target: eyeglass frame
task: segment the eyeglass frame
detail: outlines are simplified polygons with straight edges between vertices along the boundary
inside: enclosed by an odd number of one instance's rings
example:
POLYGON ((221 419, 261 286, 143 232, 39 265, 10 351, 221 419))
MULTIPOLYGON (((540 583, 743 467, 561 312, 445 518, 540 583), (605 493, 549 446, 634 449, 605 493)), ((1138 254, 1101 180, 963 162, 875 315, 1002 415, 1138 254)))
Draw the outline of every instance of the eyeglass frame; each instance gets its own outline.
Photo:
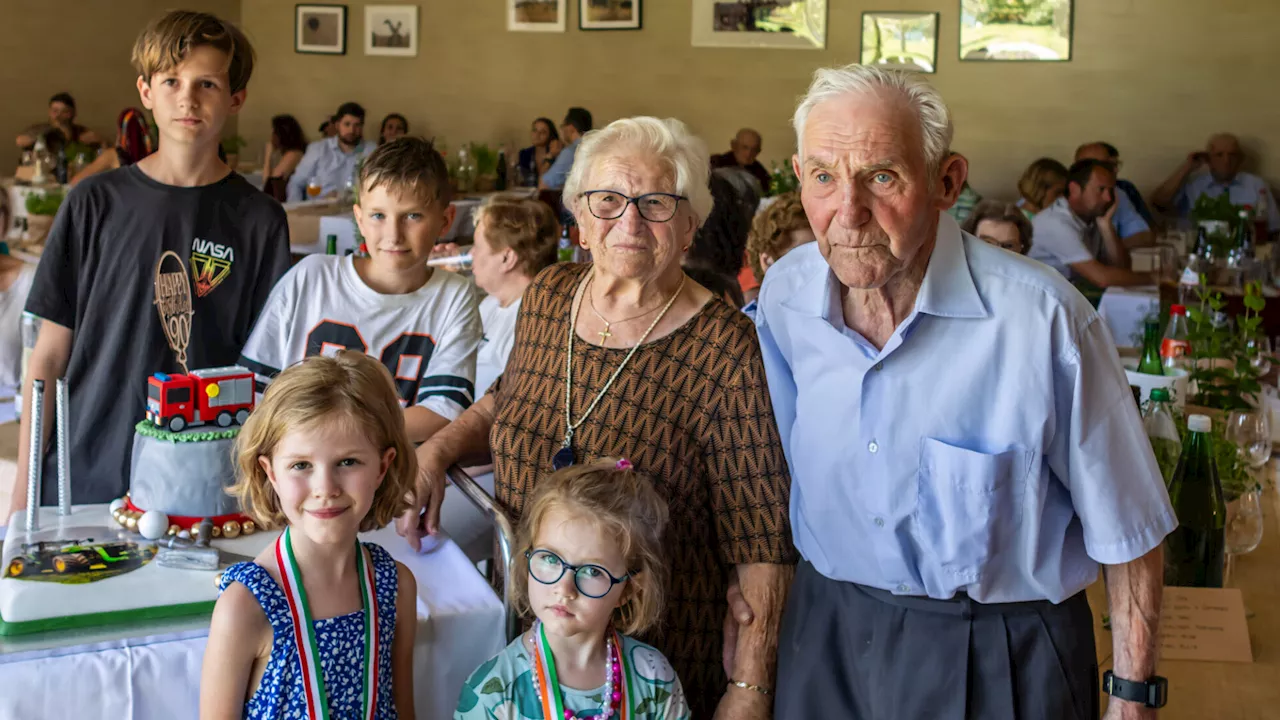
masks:
POLYGON ((569 564, 555 552, 545 549, 538 548, 529 550, 524 553, 529 577, 543 585, 550 586, 558 584, 563 578, 566 571, 573 571, 574 588, 584 596, 593 599, 600 599, 609 595, 615 586, 629 580, 632 574, 629 572, 620 578, 615 577, 608 569, 600 565, 593 563, 578 565, 569 564), (591 567, 601 570, 611 581, 608 589, 601 595, 593 595, 587 592, 579 585, 577 570, 591 567), (537 577, 532 570, 531 558, 534 553, 545 553, 554 557, 561 563, 561 573, 554 581, 546 582, 537 577))
POLYGON ((581 192, 579 196, 585 200, 589 211, 594 217, 604 220, 612 220, 620 218, 626 213, 628 207, 634 204, 641 217, 646 221, 663 223, 670 222, 678 212, 680 201, 689 201, 688 197, 671 193, 657 192, 644 194, 633 198, 616 191, 600 189, 581 192), (655 196, 669 197, 676 199, 676 206, 671 216, 664 220, 655 220, 648 217, 640 208, 639 201, 645 198, 655 196), (590 196, 598 193, 609 193, 624 198, 626 202, 618 214, 611 217, 604 217, 597 214, 591 207, 590 196))

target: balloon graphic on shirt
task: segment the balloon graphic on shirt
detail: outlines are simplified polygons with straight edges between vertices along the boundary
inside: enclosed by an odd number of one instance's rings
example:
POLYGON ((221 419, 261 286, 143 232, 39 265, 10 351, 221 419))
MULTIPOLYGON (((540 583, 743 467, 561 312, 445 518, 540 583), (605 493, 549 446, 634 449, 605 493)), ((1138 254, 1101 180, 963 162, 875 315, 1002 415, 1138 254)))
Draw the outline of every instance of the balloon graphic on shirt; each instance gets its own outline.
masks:
POLYGON ((634 671, 638 677, 646 680, 667 683, 675 681, 675 671, 662 654, 652 648, 643 646, 635 646, 631 652, 634 671))
POLYGON ((187 360, 187 348, 189 344, 193 312, 191 292, 185 265, 179 256, 171 251, 166 251, 161 256, 155 267, 154 300, 167 341, 184 373, 188 373, 187 360))

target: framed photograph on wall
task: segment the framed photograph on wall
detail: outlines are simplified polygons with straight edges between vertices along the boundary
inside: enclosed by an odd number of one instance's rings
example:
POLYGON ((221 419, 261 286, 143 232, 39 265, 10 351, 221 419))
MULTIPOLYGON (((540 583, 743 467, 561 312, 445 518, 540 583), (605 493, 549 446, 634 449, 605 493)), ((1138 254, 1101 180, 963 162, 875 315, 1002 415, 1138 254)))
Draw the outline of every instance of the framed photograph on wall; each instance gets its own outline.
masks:
POLYGON ((735 47, 758 48, 814 49, 826 48, 827 0, 693 0, 692 45, 696 47, 735 47))
POLYGON ((640 29, 642 25, 642 0, 579 0, 579 10, 578 14, 580 30, 627 30, 640 29))
POLYGON ((416 56, 418 52, 418 5, 371 5, 365 7, 365 55, 416 56))
POLYGON ((340 55, 346 54, 347 5, 309 4, 296 4, 295 9, 295 53, 335 54, 340 55))
POLYGON ((508 22, 507 27, 509 31, 542 32, 566 32, 566 0, 506 0, 508 8, 508 22))
POLYGON ((928 73, 936 73, 937 53, 938 13, 864 12, 862 16, 862 38, 860 62, 865 65, 879 65, 900 69, 928 73))
POLYGON ((1057 62, 1070 61, 1072 52, 1073 0, 1021 0, 1017 3, 1011 3, 1006 0, 960 0, 961 9, 959 53, 961 61, 1024 61, 1057 62))

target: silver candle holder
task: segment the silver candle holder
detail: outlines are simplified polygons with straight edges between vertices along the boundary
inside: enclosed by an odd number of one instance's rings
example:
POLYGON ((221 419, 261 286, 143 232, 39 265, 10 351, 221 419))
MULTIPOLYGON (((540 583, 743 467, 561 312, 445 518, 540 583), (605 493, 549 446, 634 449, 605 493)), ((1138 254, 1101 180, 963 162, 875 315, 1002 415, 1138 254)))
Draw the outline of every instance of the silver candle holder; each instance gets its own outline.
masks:
POLYGON ((66 378, 60 378, 56 381, 55 398, 56 403, 55 430, 57 467, 58 511, 59 516, 69 516, 71 512, 71 492, 69 472, 69 455, 68 438, 69 410, 68 387, 66 378))
POLYGON ((41 379, 33 379, 32 390, 29 407, 31 428, 29 442, 26 517, 26 529, 28 533, 37 531, 39 527, 39 508, 42 496, 43 450, 43 423, 45 382, 41 379))

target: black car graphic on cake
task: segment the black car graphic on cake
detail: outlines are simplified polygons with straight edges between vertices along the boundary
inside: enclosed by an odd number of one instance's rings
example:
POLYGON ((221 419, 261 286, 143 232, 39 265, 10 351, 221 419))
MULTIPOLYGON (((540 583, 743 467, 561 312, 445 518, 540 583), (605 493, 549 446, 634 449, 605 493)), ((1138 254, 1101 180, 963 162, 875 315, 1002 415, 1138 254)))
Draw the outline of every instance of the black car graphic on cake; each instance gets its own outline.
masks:
POLYGON ((156 555, 155 544, 142 544, 129 540, 115 540, 99 542, 90 538, 83 540, 42 541, 23 545, 20 552, 7 564, 6 575, 13 578, 67 582, 90 582, 121 574, 142 567, 156 555))

